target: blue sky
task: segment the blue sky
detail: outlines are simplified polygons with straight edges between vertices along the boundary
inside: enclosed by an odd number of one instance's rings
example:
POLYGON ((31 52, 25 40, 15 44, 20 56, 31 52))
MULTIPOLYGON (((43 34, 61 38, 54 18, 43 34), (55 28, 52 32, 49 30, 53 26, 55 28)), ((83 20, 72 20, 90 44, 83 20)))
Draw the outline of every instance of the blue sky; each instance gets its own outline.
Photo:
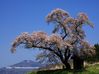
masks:
POLYGON ((92 44, 99 43, 99 25, 99 0, 0 0, 0 67, 8 66, 12 64, 17 63, 23 60, 31 60, 31 59, 35 61, 35 57, 39 52, 39 50, 27 49, 25 49, 21 47, 17 48, 17 52, 14 54, 13 55, 10 51, 12 41, 14 40, 16 36, 23 32, 30 32, 30 33, 34 31, 44 31, 48 33, 49 34, 52 32, 50 31, 54 28, 50 25, 47 25, 46 21, 45 20, 45 16, 52 10, 56 8, 60 8, 65 10, 69 12, 72 15, 70 16, 76 17, 77 13, 82 12, 86 12, 89 17, 90 20, 95 24, 95 28, 93 29, 88 26, 85 26, 84 29, 87 35, 86 34, 86 39, 92 44))

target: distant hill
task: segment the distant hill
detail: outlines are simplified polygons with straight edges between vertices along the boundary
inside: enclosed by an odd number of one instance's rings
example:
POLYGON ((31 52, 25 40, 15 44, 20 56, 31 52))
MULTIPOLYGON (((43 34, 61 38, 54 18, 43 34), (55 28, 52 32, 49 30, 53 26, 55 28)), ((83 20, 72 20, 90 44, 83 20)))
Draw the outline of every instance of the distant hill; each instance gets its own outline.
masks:
POLYGON ((10 66, 11 67, 41 67, 43 65, 37 62, 31 61, 33 60, 25 60, 23 61, 18 63, 10 66))
POLYGON ((0 70, 0 74, 25 74, 30 71, 37 70, 39 69, 37 68, 41 68, 43 65, 37 62, 35 62, 31 60, 24 60, 24 61, 17 63, 8 67, 1 68, 0 70))

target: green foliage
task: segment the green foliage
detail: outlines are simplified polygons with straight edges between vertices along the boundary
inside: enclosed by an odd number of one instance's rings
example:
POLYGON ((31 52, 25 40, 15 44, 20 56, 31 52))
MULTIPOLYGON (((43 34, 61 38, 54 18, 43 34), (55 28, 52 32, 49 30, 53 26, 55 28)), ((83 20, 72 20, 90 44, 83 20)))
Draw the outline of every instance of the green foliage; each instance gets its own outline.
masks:
POLYGON ((91 57, 87 57, 86 60, 86 61, 90 63, 99 62, 99 44, 96 44, 94 45, 95 49, 96 55, 95 55, 91 57))
POLYGON ((60 70, 50 70, 44 71, 32 72, 28 74, 99 74, 99 64, 96 64, 96 65, 88 67, 86 70, 82 71, 76 71, 70 70, 72 71, 60 70))
POLYGON ((96 58, 98 62, 99 60, 99 44, 98 44, 93 45, 95 46, 96 54, 96 58))

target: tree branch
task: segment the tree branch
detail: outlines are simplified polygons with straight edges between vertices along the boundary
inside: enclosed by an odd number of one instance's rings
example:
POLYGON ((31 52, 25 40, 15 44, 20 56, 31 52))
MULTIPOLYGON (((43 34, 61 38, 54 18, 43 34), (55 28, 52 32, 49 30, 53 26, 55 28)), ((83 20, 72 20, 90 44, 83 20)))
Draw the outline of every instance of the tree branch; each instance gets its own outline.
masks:
POLYGON ((59 57, 61 57, 61 55, 57 52, 56 52, 52 49, 50 47, 46 47, 33 45, 32 47, 44 49, 46 49, 54 53, 59 57))
POLYGON ((67 35, 66 31, 66 27, 61 23, 62 22, 56 21, 58 23, 62 26, 65 33, 65 35, 61 38, 64 39, 65 39, 67 35))
POLYGON ((68 45, 66 49, 65 48, 65 53, 64 54, 65 60, 68 60, 70 56, 70 51, 68 45), (67 56, 67 54, 68 54, 68 55, 67 56))

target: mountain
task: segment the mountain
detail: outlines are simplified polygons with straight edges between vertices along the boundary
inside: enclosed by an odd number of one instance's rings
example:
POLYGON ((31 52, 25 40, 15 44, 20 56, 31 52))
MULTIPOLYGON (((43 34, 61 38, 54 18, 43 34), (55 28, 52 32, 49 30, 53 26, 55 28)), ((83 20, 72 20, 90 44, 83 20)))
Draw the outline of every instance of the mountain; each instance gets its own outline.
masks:
POLYGON ((25 60, 23 61, 10 66, 6 67, 0 69, 0 74, 25 74, 30 71, 35 70, 37 70, 43 66, 43 65, 37 62, 35 62, 31 60, 25 60))
POLYGON ((11 67, 41 67, 43 65, 37 62, 31 61, 33 60, 25 60, 23 61, 18 63, 10 66, 11 67))

